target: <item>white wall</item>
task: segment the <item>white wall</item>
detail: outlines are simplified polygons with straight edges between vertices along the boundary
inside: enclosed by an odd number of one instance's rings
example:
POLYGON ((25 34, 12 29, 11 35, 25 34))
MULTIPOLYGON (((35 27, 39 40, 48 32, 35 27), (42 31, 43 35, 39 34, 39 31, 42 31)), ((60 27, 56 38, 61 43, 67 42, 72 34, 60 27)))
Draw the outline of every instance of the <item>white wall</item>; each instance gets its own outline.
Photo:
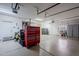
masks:
POLYGON ((14 36, 14 33, 18 31, 22 28, 22 19, 14 17, 1 14, 0 15, 0 39, 3 39, 3 37, 12 36, 14 36), (16 24, 17 22, 17 26, 16 24), (18 28, 19 26, 19 30, 18 28))
POLYGON ((58 28, 57 24, 56 23, 44 22, 42 23, 41 24, 41 40, 50 40, 51 39, 52 41, 53 37, 55 37, 59 35, 58 28), (49 32, 49 35, 42 35, 42 28, 47 28, 49 32))
MULTIPOLYGON (((22 21, 27 20, 29 19, 19 18, 17 17, 4 14, 0 14, 0 40, 4 38, 2 37, 6 37, 10 36, 14 37, 15 32, 18 32, 21 28, 22 30, 22 21), (18 28, 19 26, 19 30, 18 28)), ((32 21, 31 26, 39 26, 40 28, 40 24, 36 22, 35 23, 33 22, 32 21)))
POLYGON ((41 28, 47 28, 49 32, 49 35, 58 35, 59 34, 58 31, 58 25, 55 23, 54 23, 45 22, 41 24, 41 28))
MULTIPOLYGON (((68 21, 64 20, 64 21, 57 21, 55 23, 52 23, 49 21, 41 23, 41 28, 48 28, 49 31, 49 35, 42 35, 42 33, 41 33, 41 39, 47 39, 48 40, 48 39, 53 39, 56 36, 56 37, 60 37, 60 32, 62 30, 64 31, 64 30, 67 30, 67 26, 72 24, 79 24, 79 19, 69 20, 68 21), (59 35, 59 36, 58 36, 59 35)), ((76 30, 76 29, 75 30, 76 30)), ((42 32, 42 31, 41 31, 42 32)))
MULTIPOLYGON (((62 30, 64 31, 67 30, 67 25, 68 25, 68 23, 65 23, 65 21, 62 22, 62 21, 56 21, 53 23, 51 21, 46 21, 46 22, 41 23, 41 28, 48 28, 49 31, 49 35, 42 35, 42 33, 41 33, 41 39, 43 40, 43 39, 48 40, 51 39, 52 41, 53 39, 57 39, 58 38, 59 39, 60 36, 60 31, 62 31, 62 30)), ((43 32, 41 31, 41 32, 43 32)))

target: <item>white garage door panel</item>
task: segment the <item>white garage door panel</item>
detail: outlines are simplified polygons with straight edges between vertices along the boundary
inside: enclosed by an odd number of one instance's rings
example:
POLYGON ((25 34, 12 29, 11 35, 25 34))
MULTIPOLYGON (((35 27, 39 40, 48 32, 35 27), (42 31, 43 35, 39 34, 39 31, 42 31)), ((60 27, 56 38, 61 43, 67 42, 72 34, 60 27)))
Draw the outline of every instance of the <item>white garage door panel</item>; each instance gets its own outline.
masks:
POLYGON ((0 39, 2 39, 4 37, 11 36, 12 34, 12 23, 4 22, 0 22, 0 39))

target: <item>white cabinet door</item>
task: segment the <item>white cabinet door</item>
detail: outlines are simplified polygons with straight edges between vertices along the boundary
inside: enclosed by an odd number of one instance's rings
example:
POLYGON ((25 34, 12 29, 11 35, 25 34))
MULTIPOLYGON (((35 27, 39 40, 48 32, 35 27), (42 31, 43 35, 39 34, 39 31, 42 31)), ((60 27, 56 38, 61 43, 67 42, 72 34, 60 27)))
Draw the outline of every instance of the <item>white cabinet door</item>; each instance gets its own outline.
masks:
POLYGON ((72 30, 73 32, 72 27, 72 25, 68 25, 67 28, 67 35, 68 37, 72 37, 73 35, 72 30))
POLYGON ((73 27, 73 36, 74 38, 78 38, 78 24, 74 24, 73 27))

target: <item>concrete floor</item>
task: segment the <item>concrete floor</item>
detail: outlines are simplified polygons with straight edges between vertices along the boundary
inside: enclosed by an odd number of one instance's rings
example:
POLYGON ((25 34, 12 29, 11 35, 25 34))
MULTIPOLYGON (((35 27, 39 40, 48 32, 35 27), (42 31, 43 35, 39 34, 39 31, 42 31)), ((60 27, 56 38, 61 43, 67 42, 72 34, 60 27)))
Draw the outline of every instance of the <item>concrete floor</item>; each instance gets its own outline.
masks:
POLYGON ((48 38, 44 36, 44 38, 42 38, 42 40, 41 40, 41 47, 43 48, 51 54, 56 56, 79 56, 79 38, 64 38, 64 37, 59 37, 59 36, 52 36, 50 37, 50 36, 48 38), (45 38, 45 39, 44 38, 45 38))
POLYGON ((35 46, 29 49, 26 48, 21 46, 18 42, 16 42, 13 40, 9 41, 8 41, 0 43, 0 56, 50 56, 50 54, 42 49, 42 48, 39 47, 41 46, 35 46))
POLYGON ((18 42, 13 41, 13 40, 0 43, 0 56, 55 56, 53 55, 58 56, 79 56, 79 40, 70 39, 66 38, 62 38, 58 36, 50 36, 52 37, 49 36, 48 38, 44 36, 41 38, 41 42, 39 46, 35 46, 29 49, 26 48, 21 46, 18 42))

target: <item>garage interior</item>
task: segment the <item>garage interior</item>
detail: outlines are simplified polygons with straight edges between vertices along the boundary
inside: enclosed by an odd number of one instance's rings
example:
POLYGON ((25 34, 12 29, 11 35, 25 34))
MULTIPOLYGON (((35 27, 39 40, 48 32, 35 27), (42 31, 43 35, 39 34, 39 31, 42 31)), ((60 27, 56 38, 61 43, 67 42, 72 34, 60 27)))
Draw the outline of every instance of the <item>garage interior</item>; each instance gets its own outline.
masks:
POLYGON ((0 3, 0 56, 79 56, 79 3, 0 3), (32 33, 28 38, 28 35, 30 35, 25 33, 30 33, 30 31, 35 31, 37 30, 38 32, 34 32, 38 34, 36 35, 35 33, 32 38, 32 33), (31 41, 30 40, 32 40, 35 45, 28 48, 28 46, 32 44, 33 43, 27 43, 31 41), (21 30, 23 30, 24 36, 25 37, 21 38, 21 30), (16 32, 19 38, 20 39, 16 40, 16 34, 15 36, 16 32), (38 26, 39 30, 36 29, 38 26), (30 29, 27 28, 31 27, 30 28, 30 29), (30 39, 28 39, 29 37, 30 39), (38 33, 39 32, 39 35, 38 33), (34 39, 35 38, 37 39, 34 39), (25 40, 22 40, 23 39, 25 40), (38 41, 35 41, 36 40, 38 41), (36 43, 38 44, 35 44, 36 43))

